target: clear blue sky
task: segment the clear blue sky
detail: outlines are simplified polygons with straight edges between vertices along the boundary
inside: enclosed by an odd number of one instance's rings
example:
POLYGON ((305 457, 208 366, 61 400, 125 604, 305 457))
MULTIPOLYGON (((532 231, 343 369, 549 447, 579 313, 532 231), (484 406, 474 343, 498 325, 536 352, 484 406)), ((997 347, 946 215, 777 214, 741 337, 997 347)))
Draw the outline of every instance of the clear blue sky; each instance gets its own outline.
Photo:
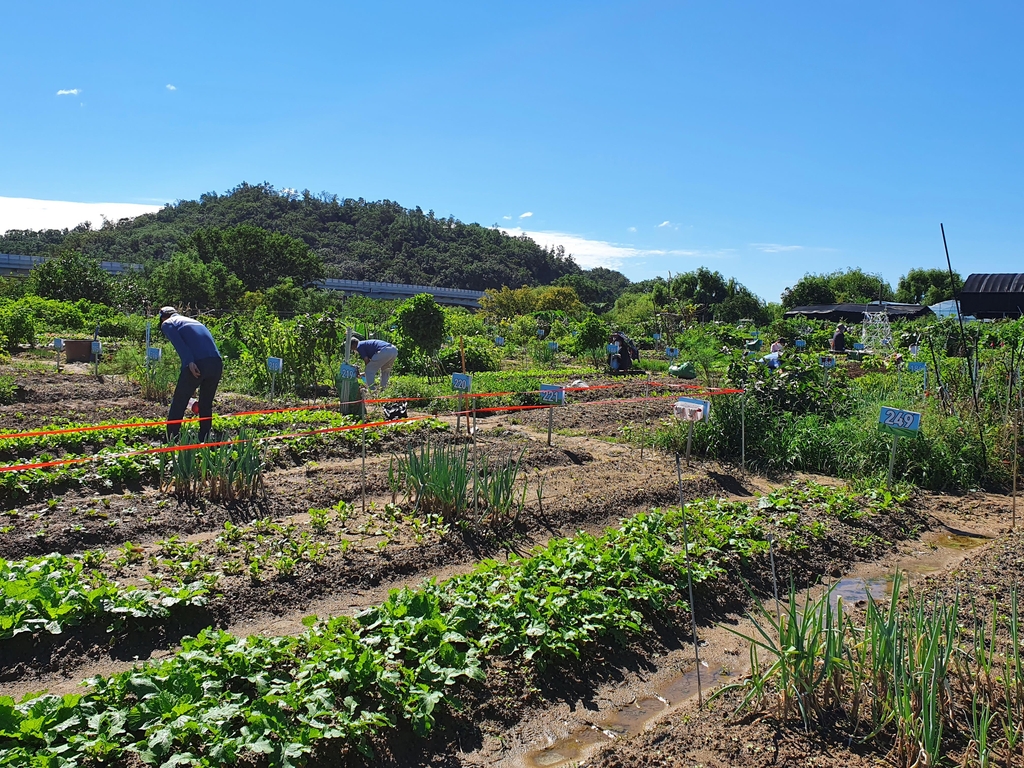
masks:
POLYGON ((944 266, 938 222, 944 221, 955 267, 961 272, 1022 270, 1024 160, 1024 6, 1019 3, 818 2, 443 3, 67 2, 6 4, 0 50, 0 196, 78 201, 161 202, 227 189, 244 180, 370 199, 386 198, 464 220, 559 234, 539 236, 617 266, 634 280, 706 265, 736 278, 770 301, 805 272, 858 266, 895 281, 911 266, 944 266))

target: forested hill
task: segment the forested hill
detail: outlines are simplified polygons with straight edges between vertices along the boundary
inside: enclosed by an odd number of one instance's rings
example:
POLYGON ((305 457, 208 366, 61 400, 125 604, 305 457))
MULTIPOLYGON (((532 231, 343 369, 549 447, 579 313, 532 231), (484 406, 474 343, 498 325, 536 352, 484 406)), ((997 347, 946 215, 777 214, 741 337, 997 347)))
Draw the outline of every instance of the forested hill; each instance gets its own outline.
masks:
POLYGON ((300 239, 325 261, 329 276, 481 290, 509 286, 549 284, 561 277, 582 276, 580 267, 560 249, 546 250, 527 237, 511 237, 497 230, 423 212, 420 208, 407 209, 392 201, 342 200, 332 194, 286 194, 267 184, 253 186, 244 183, 225 194, 207 193, 197 201, 180 201, 154 213, 106 224, 96 232, 83 226, 70 230, 12 231, 0 238, 0 252, 44 256, 69 247, 99 259, 138 262, 169 259, 182 239, 201 228, 225 228, 247 223, 300 239))

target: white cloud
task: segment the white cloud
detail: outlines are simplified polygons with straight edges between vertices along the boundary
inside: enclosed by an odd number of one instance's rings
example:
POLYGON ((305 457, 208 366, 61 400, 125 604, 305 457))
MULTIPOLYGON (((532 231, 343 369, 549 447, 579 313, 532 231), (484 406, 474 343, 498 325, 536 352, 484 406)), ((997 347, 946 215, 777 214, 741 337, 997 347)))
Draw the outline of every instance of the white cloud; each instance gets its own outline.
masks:
POLYGON ((720 252, 713 253, 695 250, 640 249, 627 245, 588 239, 577 235, 555 232, 528 231, 518 227, 500 229, 505 233, 514 236, 526 235, 543 247, 551 248, 561 245, 567 254, 571 254, 579 265, 584 268, 603 267, 618 269, 628 260, 670 256, 692 258, 717 258, 724 255, 720 252))
POLYGON ((506 215, 502 217, 504 221, 505 220, 511 220, 512 218, 512 216, 510 215, 506 215))
POLYGON ((664 221, 658 225, 657 224, 658 228, 663 228, 667 227, 672 226, 670 221, 666 220, 664 221))
POLYGON ((82 89, 75 88, 73 89, 61 89, 56 92, 56 96, 63 96, 67 95, 78 96, 82 89))
POLYGON ((85 203, 4 197, 0 197, 0 234, 12 229, 27 229, 34 230, 52 228, 57 229, 72 228, 83 222, 90 221, 96 229, 101 226, 104 218, 114 221, 160 210, 164 205, 148 205, 128 203, 85 203))
POLYGON ((637 232, 637 228, 634 226, 630 226, 632 227, 628 227, 627 230, 628 232, 633 233, 637 232))
POLYGON ((528 211, 523 213, 519 216, 519 220, 520 219, 528 218, 533 216, 533 212, 532 211, 528 211))
POLYGON ((765 253, 777 253, 801 250, 805 247, 798 245, 787 245, 768 243, 752 243, 751 246, 765 253))
POLYGON ((165 88, 170 91, 175 91, 178 89, 172 84, 166 84, 165 88))

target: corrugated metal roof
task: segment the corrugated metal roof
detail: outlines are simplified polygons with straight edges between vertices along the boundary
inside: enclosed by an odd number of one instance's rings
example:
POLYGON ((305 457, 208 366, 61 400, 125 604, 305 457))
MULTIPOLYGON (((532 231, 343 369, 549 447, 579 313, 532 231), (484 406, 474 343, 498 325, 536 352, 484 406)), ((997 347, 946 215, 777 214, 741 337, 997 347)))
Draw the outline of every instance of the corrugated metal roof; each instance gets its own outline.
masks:
POLYGON ((1024 273, 976 273, 968 277, 960 294, 961 310, 963 314, 984 318, 1021 317, 1024 306, 1024 273))
POLYGON ((1024 273, 976 273, 968 276, 960 294, 977 293, 1024 293, 1024 273))

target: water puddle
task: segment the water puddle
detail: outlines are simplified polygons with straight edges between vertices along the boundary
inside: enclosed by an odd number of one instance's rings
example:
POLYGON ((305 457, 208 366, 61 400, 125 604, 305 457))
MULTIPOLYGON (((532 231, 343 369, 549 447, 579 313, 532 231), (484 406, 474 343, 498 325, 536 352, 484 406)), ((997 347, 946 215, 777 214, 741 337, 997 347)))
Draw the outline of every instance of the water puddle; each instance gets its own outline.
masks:
POLYGON ((877 602, 892 592, 892 577, 880 577, 868 578, 846 577, 838 581, 835 585, 830 596, 831 607, 836 608, 841 597, 845 608, 862 607, 867 603, 868 595, 877 602))
MULTIPOLYGON (((932 554, 925 553, 900 563, 895 567, 907 577, 914 578, 936 573, 948 567, 949 555, 942 555, 942 550, 964 552, 974 549, 990 541, 988 537, 948 532, 926 534, 920 542, 933 550, 932 554)), ((833 588, 830 602, 835 608, 840 597, 846 609, 866 607, 868 596, 877 601, 887 598, 892 594, 893 575, 889 575, 862 578, 851 576, 840 579, 833 588)))
POLYGON ((982 545, 991 540, 986 537, 950 533, 946 532, 938 535, 935 539, 930 542, 936 546, 941 548, 965 551, 973 549, 982 545))
MULTIPOLYGON (((643 732, 650 721, 667 710, 687 700, 697 696, 697 670, 692 670, 656 687, 653 695, 638 699, 628 705, 607 713, 601 721, 576 731, 565 738, 557 741, 544 748, 529 752, 525 755, 524 764, 530 768, 554 768, 583 759, 592 747, 617 739, 631 737, 643 732)), ((700 676, 701 687, 705 696, 714 688, 729 678, 730 674, 719 668, 702 668, 700 676)))

